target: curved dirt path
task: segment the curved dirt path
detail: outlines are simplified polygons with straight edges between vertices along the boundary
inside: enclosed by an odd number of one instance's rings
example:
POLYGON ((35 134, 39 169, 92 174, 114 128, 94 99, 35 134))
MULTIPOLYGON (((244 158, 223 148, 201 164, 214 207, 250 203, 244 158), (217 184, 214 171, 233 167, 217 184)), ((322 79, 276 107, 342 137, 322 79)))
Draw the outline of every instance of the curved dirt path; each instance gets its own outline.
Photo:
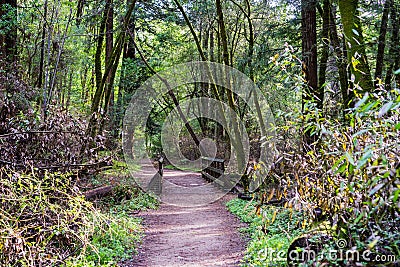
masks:
MULTIPOLYGON (((181 207, 173 206, 162 203, 158 210, 153 210, 142 212, 137 216, 144 218, 145 233, 146 235, 141 246, 140 245, 138 255, 128 262, 122 266, 152 266, 156 267, 161 266, 166 267, 193 266, 239 266, 245 246, 245 241, 238 231, 245 224, 241 224, 238 219, 228 212, 225 207, 225 203, 236 196, 233 195, 227 195, 219 200, 206 206, 194 207, 181 207)), ((164 170, 164 179, 179 185, 186 186, 195 186, 204 185, 205 182, 198 173, 186 172, 171 170, 164 170)))

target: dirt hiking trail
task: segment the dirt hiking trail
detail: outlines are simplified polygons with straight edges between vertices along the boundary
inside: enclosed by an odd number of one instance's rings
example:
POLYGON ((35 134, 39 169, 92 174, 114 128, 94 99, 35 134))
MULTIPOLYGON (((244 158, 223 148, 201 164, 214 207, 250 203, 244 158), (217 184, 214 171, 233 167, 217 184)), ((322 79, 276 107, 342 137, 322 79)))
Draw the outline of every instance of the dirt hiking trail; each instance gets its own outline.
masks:
MULTIPOLYGON (((139 248, 139 252, 137 256, 121 266, 152 266, 156 267, 203 266, 239 266, 245 247, 245 239, 239 232, 239 228, 245 226, 233 215, 226 210, 225 203, 236 196, 230 194, 212 203, 204 206, 194 207, 179 207, 162 203, 158 210, 150 210, 137 214, 144 219, 145 235, 143 242, 139 248)), ((178 171, 179 170, 164 170, 164 179, 179 185, 188 186, 200 186, 206 183, 198 173, 178 171)))

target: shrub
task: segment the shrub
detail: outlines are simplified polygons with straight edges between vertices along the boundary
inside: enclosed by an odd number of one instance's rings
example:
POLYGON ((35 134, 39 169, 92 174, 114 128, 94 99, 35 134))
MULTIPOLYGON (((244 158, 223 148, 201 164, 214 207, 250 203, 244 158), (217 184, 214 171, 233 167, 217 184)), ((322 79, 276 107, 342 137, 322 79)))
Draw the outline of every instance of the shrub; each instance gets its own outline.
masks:
POLYGON ((0 171, 0 200, 1 204, 0 217, 0 266, 41 266, 58 264, 87 247, 91 236, 97 223, 90 215, 96 213, 91 204, 86 202, 76 187, 74 187, 68 175, 46 173, 40 177, 35 171, 28 173, 19 173, 2 167, 0 171))

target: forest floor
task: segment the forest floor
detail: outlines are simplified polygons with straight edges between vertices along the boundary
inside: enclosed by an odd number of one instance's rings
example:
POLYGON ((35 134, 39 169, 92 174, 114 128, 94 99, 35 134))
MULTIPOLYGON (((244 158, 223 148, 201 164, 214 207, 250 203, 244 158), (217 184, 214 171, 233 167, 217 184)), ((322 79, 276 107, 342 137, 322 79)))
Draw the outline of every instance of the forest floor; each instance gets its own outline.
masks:
MULTIPOLYGON (((156 267, 161 266, 165 267, 190 266, 239 266, 245 247, 246 241, 244 236, 239 233, 239 228, 246 226, 236 217, 227 211, 225 203, 235 197, 233 194, 228 194, 222 198, 208 205, 193 207, 184 207, 174 206, 162 203, 159 208, 160 209, 144 211, 137 215, 144 219, 145 235, 143 242, 139 248, 139 253, 132 259, 122 264, 122 266, 152 266, 156 267)), ((204 185, 205 183, 200 174, 191 172, 186 172, 175 170, 164 170, 164 178, 178 185, 191 186, 195 186, 204 185)))

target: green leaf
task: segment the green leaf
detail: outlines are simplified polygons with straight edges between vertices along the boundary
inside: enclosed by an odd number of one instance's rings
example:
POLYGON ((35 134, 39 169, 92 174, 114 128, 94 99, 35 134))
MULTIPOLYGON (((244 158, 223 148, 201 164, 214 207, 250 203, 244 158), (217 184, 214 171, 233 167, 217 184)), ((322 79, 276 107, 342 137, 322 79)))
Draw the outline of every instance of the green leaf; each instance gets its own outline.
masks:
POLYGON ((391 108, 393 104, 393 101, 391 101, 389 102, 384 105, 383 106, 379 112, 378 117, 381 117, 387 113, 391 108))
POLYGON ((372 102, 371 102, 361 108, 361 112, 367 112, 369 111, 379 104, 379 102, 378 101, 374 101, 372 102))
POLYGON ((357 169, 359 169, 364 166, 367 162, 372 156, 372 150, 368 150, 361 158, 358 162, 357 167, 357 169))
MULTIPOLYGON (((337 167, 346 157, 344 154, 340 159, 335 162, 332 168, 332 170, 335 170, 337 167)), ((337 174, 337 171, 336 172, 337 174)))
POLYGON ((369 95, 370 94, 366 93, 361 100, 360 100, 355 104, 355 108, 361 107, 367 100, 369 96, 369 95))
POLYGON ((348 161, 353 165, 355 165, 354 159, 353 159, 352 155, 348 152, 346 151, 345 155, 348 161))
POLYGON ((350 163, 349 170, 349 174, 354 174, 355 165, 351 164, 350 163))
POLYGON ((378 192, 381 188, 385 186, 385 183, 381 183, 377 185, 370 191, 369 196, 371 196, 378 192))
POLYGON ((395 203, 398 199, 400 194, 400 189, 397 189, 394 193, 393 203, 394 201, 395 203))
POLYGON ((357 30, 356 29, 352 29, 353 33, 358 36, 359 36, 359 34, 357 30))
POLYGON ((396 131, 397 130, 400 130, 400 123, 397 123, 395 126, 396 131))
POLYGON ((342 164, 339 168, 337 172, 338 173, 342 173, 346 170, 347 164, 346 162, 342 164))
POLYGON ((356 224, 363 218, 364 214, 363 211, 356 219, 354 222, 354 224, 356 224))
POLYGON ((395 76, 396 75, 400 74, 400 69, 399 69, 395 71, 394 72, 395 76))
POLYGON ((356 132, 358 133, 353 134, 352 139, 354 139, 354 138, 367 132, 369 132, 369 129, 363 129, 363 130, 356 132))

